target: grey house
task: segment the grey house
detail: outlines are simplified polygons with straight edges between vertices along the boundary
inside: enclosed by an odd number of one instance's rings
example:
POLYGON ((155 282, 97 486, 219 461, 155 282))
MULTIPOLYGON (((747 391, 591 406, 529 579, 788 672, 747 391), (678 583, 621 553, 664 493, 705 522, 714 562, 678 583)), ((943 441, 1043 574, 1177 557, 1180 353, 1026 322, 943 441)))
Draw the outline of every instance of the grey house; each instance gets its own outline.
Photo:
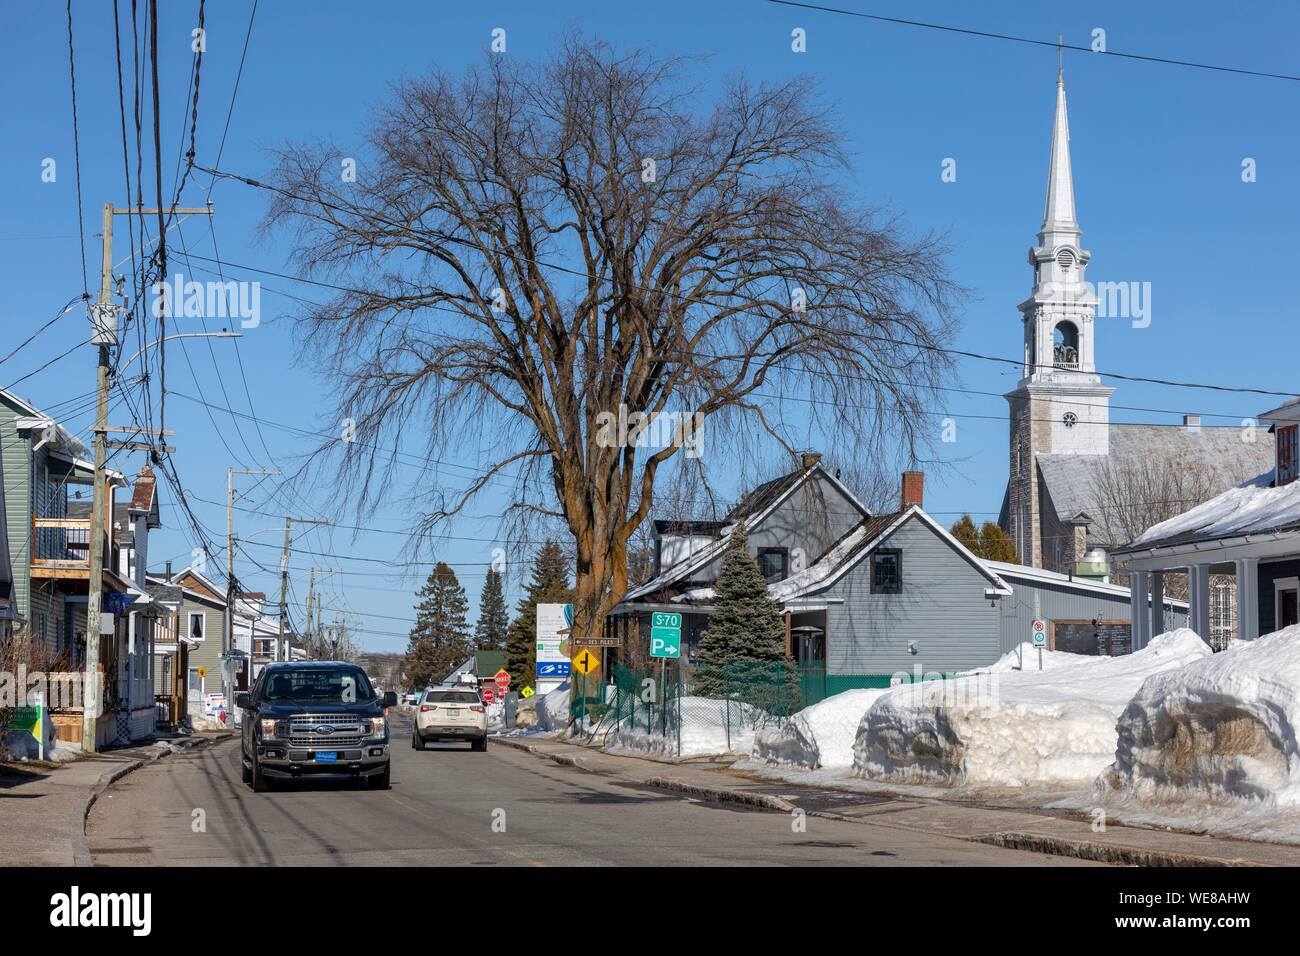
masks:
MULTIPOLYGON (((806 669, 825 672, 825 694, 986 666, 1029 639, 1035 617, 1049 621, 1049 646, 1078 653, 1123 653, 1129 651, 1130 590, 1099 580, 1080 579, 1050 571, 986 561, 974 555, 923 509, 923 474, 906 472, 897 512, 872 515, 810 455, 799 470, 748 494, 718 528, 669 526, 659 529, 660 571, 653 580, 629 592, 613 612, 611 629, 628 641, 643 640, 653 611, 683 613, 683 648, 688 660, 711 616, 717 570, 734 524, 744 523, 751 549, 769 582, 768 594, 781 605, 786 626, 787 654, 806 669)), ((1173 625, 1185 619, 1186 607, 1167 601, 1161 607, 1173 625)))

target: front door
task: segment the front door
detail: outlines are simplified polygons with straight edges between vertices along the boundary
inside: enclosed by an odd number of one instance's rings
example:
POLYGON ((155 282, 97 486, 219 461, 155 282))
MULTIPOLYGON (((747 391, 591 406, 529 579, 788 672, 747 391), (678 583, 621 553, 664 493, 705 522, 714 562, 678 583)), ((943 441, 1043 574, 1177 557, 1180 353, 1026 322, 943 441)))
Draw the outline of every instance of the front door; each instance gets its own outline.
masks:
POLYGON ((1278 590, 1277 599, 1277 630, 1300 623, 1300 617, 1298 617, 1298 592, 1296 588, 1278 590))

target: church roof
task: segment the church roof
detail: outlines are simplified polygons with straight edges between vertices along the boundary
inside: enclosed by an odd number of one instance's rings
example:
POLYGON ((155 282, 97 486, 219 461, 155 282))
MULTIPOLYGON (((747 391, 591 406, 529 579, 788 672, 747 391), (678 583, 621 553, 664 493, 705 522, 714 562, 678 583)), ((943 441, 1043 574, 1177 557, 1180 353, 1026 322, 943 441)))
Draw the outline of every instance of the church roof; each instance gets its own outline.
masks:
POLYGON ((1057 93, 1047 190, 1045 202, 1043 232, 1058 231, 1062 229, 1077 229, 1069 141, 1069 132, 1065 90, 1063 79, 1058 73, 1057 93))
POLYGON ((1105 547, 1126 543, 1126 537, 1115 525, 1101 488, 1103 467, 1108 458, 1112 466, 1119 469, 1143 460, 1171 463, 1171 467, 1186 468, 1194 465, 1204 469, 1216 486, 1225 490, 1268 471, 1273 465, 1273 437, 1255 431, 1257 441, 1244 441, 1241 427, 1221 427, 1111 423, 1109 427, 1109 455, 1036 455, 1037 466, 1059 521, 1069 521, 1080 516, 1089 523, 1089 536, 1105 547))

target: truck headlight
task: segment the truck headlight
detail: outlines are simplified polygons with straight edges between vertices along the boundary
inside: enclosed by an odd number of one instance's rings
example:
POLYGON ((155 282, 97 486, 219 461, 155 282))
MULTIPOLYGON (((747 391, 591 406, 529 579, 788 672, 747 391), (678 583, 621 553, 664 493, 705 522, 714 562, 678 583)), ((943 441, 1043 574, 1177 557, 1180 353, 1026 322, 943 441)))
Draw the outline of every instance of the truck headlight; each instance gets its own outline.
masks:
POLYGON ((279 736, 277 732, 278 722, 272 719, 260 719, 260 733, 262 738, 273 738, 279 736))
POLYGON ((385 735, 386 729, 386 721, 384 717, 370 717, 371 725, 371 736, 376 737, 381 737, 385 735))

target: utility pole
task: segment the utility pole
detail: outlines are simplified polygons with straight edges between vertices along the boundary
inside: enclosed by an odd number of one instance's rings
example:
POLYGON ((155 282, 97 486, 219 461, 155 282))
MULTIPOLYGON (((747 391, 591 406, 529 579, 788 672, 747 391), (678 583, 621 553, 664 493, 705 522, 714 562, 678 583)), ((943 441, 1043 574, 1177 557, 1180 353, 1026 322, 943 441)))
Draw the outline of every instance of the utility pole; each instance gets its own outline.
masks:
MULTIPOLYGON (((266 477, 282 474, 279 469, 237 469, 228 467, 227 536, 227 603, 226 618, 223 639, 223 658, 228 658, 234 648, 234 640, 233 635, 235 603, 234 547, 235 541, 233 525, 234 495, 234 475, 250 475, 266 477)), ((226 705, 227 713, 233 713, 233 689, 235 682, 233 676, 226 684, 226 705)), ((251 677, 252 646, 250 642, 248 670, 251 677)))
MULTIPOLYGON (((89 695, 83 695, 83 727, 82 750, 93 753, 97 750, 98 716, 103 703, 100 650, 102 634, 102 600, 106 518, 106 442, 108 402, 111 372, 111 349, 118 345, 119 307, 113 303, 113 216, 118 215, 159 215, 159 209, 119 209, 105 202, 102 213, 101 286, 97 302, 91 308, 91 343, 98 346, 96 419, 94 429, 94 485, 92 495, 92 514, 88 548, 87 642, 85 663, 89 695)), ((212 215, 212 208, 190 209, 172 207, 170 214, 212 215)))
MULTIPOLYGON (((279 630, 279 639, 282 645, 285 635, 285 622, 287 614, 288 561, 291 542, 291 531, 292 525, 295 521, 301 524, 322 525, 329 525, 330 521, 285 516, 284 541, 281 562, 281 584, 279 630)), ((311 613, 309 604, 308 613, 311 613)))
POLYGON ((306 628, 309 649, 314 651, 317 632, 319 626, 320 606, 320 601, 315 592, 314 582, 316 574, 335 574, 342 573, 337 569, 311 567, 309 571, 309 584, 306 608, 306 628), (313 624, 313 607, 315 611, 315 624, 313 624))

